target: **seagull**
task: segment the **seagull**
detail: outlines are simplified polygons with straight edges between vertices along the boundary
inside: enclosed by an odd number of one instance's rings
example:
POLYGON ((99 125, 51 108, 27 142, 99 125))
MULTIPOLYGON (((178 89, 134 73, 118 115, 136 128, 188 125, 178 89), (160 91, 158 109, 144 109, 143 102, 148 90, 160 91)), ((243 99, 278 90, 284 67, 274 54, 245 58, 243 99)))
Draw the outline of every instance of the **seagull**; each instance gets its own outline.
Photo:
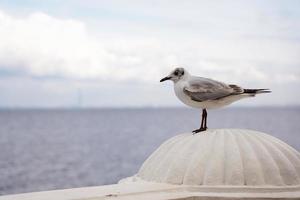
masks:
POLYGON ((201 77, 193 76, 188 73, 188 71, 183 68, 176 68, 167 76, 161 79, 160 82, 170 80, 174 82, 174 90, 177 97, 185 104, 191 107, 195 108, 202 109, 202 117, 201 124, 200 128, 193 131, 194 134, 200 132, 207 130, 207 109, 221 108, 241 99, 249 97, 253 97, 257 94, 266 93, 272 92, 268 89, 245 89, 237 85, 231 84, 227 84, 212 79, 201 77))

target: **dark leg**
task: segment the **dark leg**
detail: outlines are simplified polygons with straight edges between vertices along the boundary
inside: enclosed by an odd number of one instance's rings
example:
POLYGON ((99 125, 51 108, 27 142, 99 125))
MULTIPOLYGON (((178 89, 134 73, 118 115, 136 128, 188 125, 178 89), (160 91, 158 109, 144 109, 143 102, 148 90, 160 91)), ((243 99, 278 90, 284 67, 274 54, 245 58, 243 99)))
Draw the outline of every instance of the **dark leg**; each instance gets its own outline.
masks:
POLYGON ((204 124, 204 128, 206 131, 207 127, 207 112, 205 108, 204 110, 205 117, 204 124))
POLYGON ((204 110, 203 109, 202 114, 201 125, 199 129, 203 129, 204 128, 205 120, 204 110))
POLYGON ((202 110, 202 114, 201 127, 200 128, 193 131, 194 134, 199 132, 204 131, 207 129, 206 125, 206 121, 207 113, 206 109, 204 109, 202 110))

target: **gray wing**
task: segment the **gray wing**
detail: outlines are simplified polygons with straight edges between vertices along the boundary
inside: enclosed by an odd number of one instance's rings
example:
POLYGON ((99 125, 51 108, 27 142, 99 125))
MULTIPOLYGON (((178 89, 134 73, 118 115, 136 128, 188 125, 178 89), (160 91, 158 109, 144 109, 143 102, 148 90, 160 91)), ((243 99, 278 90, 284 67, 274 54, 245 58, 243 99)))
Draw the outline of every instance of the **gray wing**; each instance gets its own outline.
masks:
POLYGON ((201 102, 202 101, 219 99, 230 95, 240 94, 244 92, 244 90, 240 87, 236 85, 228 85, 224 83, 212 80, 213 79, 200 78, 196 78, 193 80, 189 81, 189 85, 183 88, 185 94, 189 96, 192 100, 201 102))

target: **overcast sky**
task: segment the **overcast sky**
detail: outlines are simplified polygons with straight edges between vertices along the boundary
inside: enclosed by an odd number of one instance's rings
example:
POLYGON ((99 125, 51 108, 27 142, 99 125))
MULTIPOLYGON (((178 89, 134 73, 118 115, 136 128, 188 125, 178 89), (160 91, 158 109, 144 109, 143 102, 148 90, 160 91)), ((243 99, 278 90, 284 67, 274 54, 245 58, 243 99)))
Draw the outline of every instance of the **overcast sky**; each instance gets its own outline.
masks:
POLYGON ((272 88, 273 94, 261 95, 254 99, 242 100, 234 106, 300 105, 300 1, 253 0, 245 1, 188 1, 164 0, 156 1, 137 1, 63 0, 1 0, 0 5, 0 107, 73 107, 80 106, 84 107, 181 106, 174 94, 171 82, 159 83, 159 79, 166 75, 176 66, 184 67, 192 74, 220 80, 229 83, 238 84, 246 88, 272 88))

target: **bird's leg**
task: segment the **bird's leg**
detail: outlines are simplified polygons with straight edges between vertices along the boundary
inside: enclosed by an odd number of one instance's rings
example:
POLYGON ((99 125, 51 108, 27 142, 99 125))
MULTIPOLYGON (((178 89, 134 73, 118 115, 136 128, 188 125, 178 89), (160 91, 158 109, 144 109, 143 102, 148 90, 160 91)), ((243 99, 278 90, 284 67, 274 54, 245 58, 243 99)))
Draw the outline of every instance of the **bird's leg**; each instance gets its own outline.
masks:
POLYGON ((205 118, 204 123, 204 128, 206 131, 207 127, 207 113, 206 109, 203 109, 204 114, 205 118))
POLYGON ((205 128, 206 124, 205 120, 207 120, 205 118, 207 115, 206 109, 203 109, 202 112, 202 117, 201 124, 200 128, 193 131, 192 130, 193 134, 203 131, 204 131, 207 129, 205 128))

